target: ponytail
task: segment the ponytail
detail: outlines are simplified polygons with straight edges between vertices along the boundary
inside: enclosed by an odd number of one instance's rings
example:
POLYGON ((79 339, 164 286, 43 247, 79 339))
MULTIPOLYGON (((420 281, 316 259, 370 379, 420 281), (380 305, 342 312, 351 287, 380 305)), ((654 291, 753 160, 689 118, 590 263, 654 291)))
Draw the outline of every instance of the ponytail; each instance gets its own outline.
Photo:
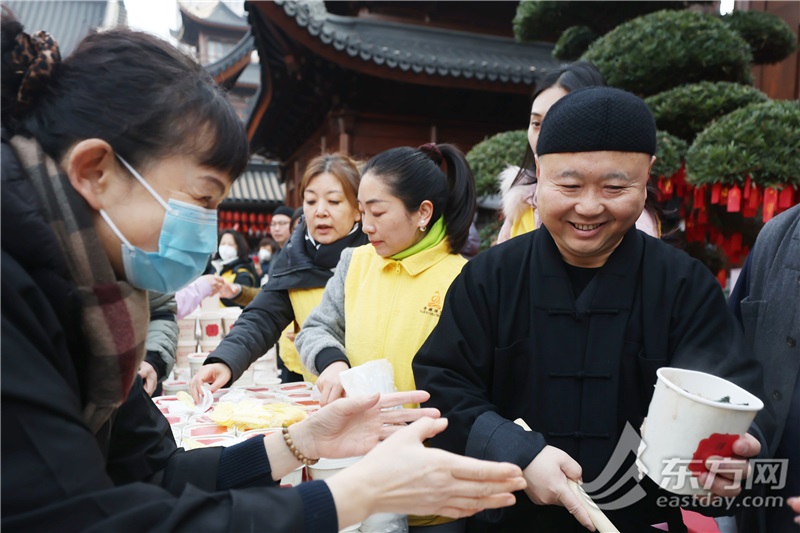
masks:
POLYGON ((473 175, 463 154, 452 145, 428 143, 417 149, 406 147, 393 148, 380 153, 369 160, 362 170, 362 175, 369 172, 382 180, 388 187, 392 195, 400 199, 408 212, 416 212, 423 201, 428 200, 434 205, 430 224, 435 223, 439 217, 443 217, 451 253, 458 254, 466 243, 476 208, 477 200, 473 175), (444 163, 446 167, 446 174, 440 166, 444 163))
POLYGON ((450 144, 441 144, 437 146, 446 164, 448 193, 443 215, 446 228, 448 242, 453 253, 458 253, 466 244, 469 234, 469 229, 473 221, 477 205, 477 197, 473 175, 463 153, 450 144))

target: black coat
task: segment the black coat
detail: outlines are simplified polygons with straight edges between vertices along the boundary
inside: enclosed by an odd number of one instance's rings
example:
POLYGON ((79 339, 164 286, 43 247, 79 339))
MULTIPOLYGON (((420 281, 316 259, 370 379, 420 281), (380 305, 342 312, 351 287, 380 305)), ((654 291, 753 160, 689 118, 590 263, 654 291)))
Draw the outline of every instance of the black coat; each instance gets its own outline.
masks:
POLYGON ((82 421, 85 340, 80 331, 81 304, 55 237, 40 212, 34 190, 4 138, 2 153, 2 354, 2 531, 135 531, 162 530, 191 531, 300 530, 306 527, 336 529, 335 507, 326 487, 287 490, 257 487, 274 486, 263 445, 246 443, 223 454, 220 447, 185 452, 176 448, 168 422, 144 393, 141 380, 137 377, 126 401, 98 434, 93 434, 82 421), (333 511, 324 522, 311 522, 304 512, 305 499, 313 495, 323 497, 315 509, 333 511), (242 463, 250 467, 233 472, 242 463))
MULTIPOLYGON (((739 330, 726 311, 724 295, 713 276, 699 262, 633 228, 577 299, 553 239, 545 227, 479 255, 465 267, 448 292, 440 321, 413 361, 416 385, 432 394, 427 406, 438 407, 450 421, 447 431, 432 440, 436 446, 475 457, 513 462, 524 469, 547 443, 560 448, 582 464, 584 481, 593 481, 605 467, 627 423, 638 431, 648 408, 659 366, 676 366, 705 371, 726 377, 761 395, 761 368, 743 349, 739 330), (534 431, 526 432, 511 422, 521 417, 534 431)), ((512 510, 484 513, 483 518, 502 522, 488 525, 472 519, 472 529, 558 531, 583 530, 564 508, 534 506, 522 492, 512 510)), ((658 491, 644 483, 650 497, 623 511, 607 514, 623 530, 647 530, 645 525, 679 519, 678 511, 651 505, 658 491)), ((633 449, 626 465, 633 463, 633 449)))

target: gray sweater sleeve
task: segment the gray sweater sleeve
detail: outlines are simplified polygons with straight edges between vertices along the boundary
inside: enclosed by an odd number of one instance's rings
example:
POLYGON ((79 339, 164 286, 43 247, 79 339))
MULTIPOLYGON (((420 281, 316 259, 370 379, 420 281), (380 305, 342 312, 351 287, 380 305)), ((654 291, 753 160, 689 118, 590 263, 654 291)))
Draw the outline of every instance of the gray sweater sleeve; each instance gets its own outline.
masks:
POLYGON ((150 320, 146 344, 146 351, 158 353, 166 366, 166 377, 171 372, 175 363, 179 330, 176 319, 177 304, 174 293, 165 294, 148 291, 150 307, 150 320))
POLYGON ((318 376, 325 367, 317 368, 317 356, 324 351, 329 353, 336 352, 340 353, 341 357, 334 356, 332 360, 342 360, 346 352, 344 347, 345 325, 344 305, 345 301, 345 282, 353 251, 352 247, 343 251, 333 277, 327 282, 320 305, 309 314, 294 341, 303 365, 318 376))

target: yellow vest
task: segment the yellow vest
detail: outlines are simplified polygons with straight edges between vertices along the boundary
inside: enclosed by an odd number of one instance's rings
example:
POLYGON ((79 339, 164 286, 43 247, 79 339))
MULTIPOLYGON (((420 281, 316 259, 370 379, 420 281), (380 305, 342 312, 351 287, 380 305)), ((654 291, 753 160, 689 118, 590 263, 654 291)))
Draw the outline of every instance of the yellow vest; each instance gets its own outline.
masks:
POLYGON ((295 373, 302 374, 305 380, 313 383, 317 380, 317 376, 311 373, 302 363, 293 341, 285 335, 289 333, 297 334, 312 310, 318 306, 322 299, 324 287, 304 289, 292 289, 288 291, 295 317, 293 323, 289 324, 279 338, 280 356, 287 368, 295 373))
POLYGON ((450 253, 446 239, 436 246, 399 261, 379 256, 371 245, 360 246, 354 250, 345 281, 345 340, 346 354, 353 367, 372 360, 387 358, 393 366, 397 391, 415 390, 411 361, 438 322, 447 290, 466 262, 460 255, 450 253))
POLYGON ((533 207, 528 207, 518 219, 514 220, 510 232, 511 238, 530 232, 536 229, 534 211, 535 211, 533 207))

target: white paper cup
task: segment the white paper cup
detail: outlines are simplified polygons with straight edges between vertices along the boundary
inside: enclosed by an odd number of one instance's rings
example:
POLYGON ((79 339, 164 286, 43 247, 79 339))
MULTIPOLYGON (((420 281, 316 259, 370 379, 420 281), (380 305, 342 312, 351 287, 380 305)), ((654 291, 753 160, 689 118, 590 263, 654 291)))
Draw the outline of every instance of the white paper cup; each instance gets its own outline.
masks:
POLYGON ((196 340, 197 336, 197 317, 192 315, 177 320, 179 328, 179 341, 186 340, 196 340))
POLYGON ((212 352, 220 345, 220 340, 216 339, 210 340, 200 340, 199 345, 200 351, 208 353, 212 352))
POLYGON ((196 353, 197 351, 198 344, 196 340, 179 340, 177 346, 175 367, 182 368, 189 368, 187 356, 192 353, 196 353))
POLYGON ((301 484, 303 479, 303 471, 304 467, 301 466, 288 474, 281 479, 280 484, 281 487, 293 487, 297 486, 301 484))
POLYGON ((676 494, 704 496, 710 494, 699 482, 697 475, 705 471, 705 460, 710 456, 730 456, 732 443, 747 431, 757 412, 763 408, 763 402, 757 397, 738 386, 722 378, 701 372, 675 368, 664 367, 657 371, 657 381, 645 424, 642 431, 643 441, 639 451, 639 472, 645 474, 661 487, 676 494))
POLYGON ((236 321, 241 314, 242 313, 242 309, 238 307, 229 307, 222 310, 222 317, 223 329, 224 335, 228 335, 230 332, 236 321))
POLYGON ((188 392, 189 388, 189 382, 184 380, 165 380, 162 385, 163 391, 165 395, 174 395, 181 391, 188 392))
POLYGON ((359 457, 354 457, 335 459, 320 458, 316 464, 307 466, 307 470, 310 478, 314 480, 323 480, 329 478, 360 460, 364 456, 357 456, 359 457))
POLYGON ((254 376, 254 370, 251 365, 249 368, 245 370, 241 376, 232 384, 232 387, 240 388, 245 387, 251 387, 255 385, 254 376))
POLYGON ((195 438, 187 436, 184 431, 182 438, 182 446, 187 450, 209 447, 226 447, 234 445, 238 443, 238 439, 229 435, 219 435, 195 438))
POLYGON ((187 358, 190 370, 190 376, 192 379, 203 365, 205 361, 209 354, 206 352, 198 352, 187 355, 187 358))
POLYGON ((200 338, 201 342, 214 340, 219 341, 223 338, 223 327, 222 320, 223 316, 221 311, 201 311, 199 318, 200 328, 201 334, 200 338))
POLYGON ((202 423, 200 424, 188 424, 183 427, 183 438, 193 438, 197 439, 207 437, 214 437, 224 435, 235 437, 235 429, 231 427, 223 426, 213 423, 202 423))

